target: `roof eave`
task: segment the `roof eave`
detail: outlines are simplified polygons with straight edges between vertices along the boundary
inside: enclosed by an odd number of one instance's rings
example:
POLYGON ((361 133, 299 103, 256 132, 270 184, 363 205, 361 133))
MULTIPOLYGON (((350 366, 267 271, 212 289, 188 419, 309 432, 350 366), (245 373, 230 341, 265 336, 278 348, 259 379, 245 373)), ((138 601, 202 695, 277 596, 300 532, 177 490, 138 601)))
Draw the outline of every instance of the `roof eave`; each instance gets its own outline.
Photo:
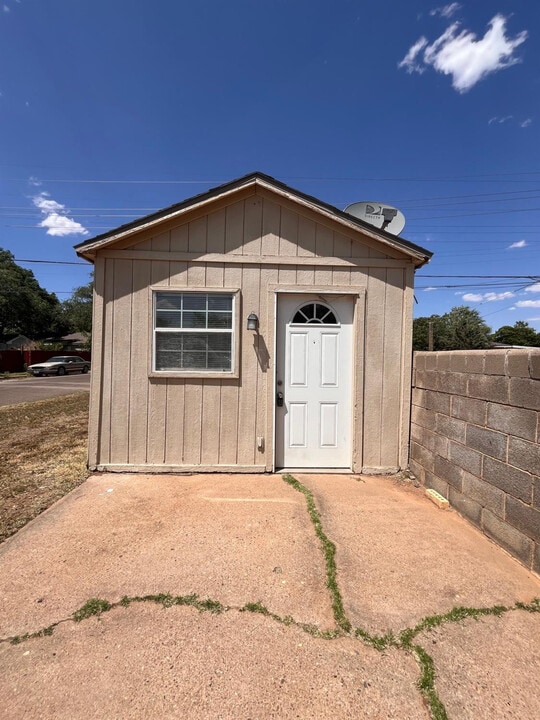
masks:
POLYGON ((361 220, 315 198, 292 188, 283 183, 261 173, 252 173, 243 177, 212 189, 206 192, 122 226, 114 230, 78 244, 75 248, 77 255, 93 263, 99 249, 166 221, 211 204, 217 197, 224 198, 231 196, 251 186, 263 188, 317 212, 351 230, 362 233, 375 240, 410 256, 416 268, 422 267, 431 259, 432 253, 413 243, 376 228, 361 220))

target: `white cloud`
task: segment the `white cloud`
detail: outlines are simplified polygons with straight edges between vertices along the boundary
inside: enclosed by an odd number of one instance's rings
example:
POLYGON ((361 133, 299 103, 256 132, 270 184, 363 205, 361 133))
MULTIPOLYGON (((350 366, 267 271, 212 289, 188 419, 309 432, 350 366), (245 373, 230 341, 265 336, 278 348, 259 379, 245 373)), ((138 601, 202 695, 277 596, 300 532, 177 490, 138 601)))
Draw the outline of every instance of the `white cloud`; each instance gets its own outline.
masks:
POLYGON ((422 36, 409 50, 405 57, 397 66, 410 72, 422 72, 430 65, 438 72, 452 77, 452 86, 460 93, 466 92, 488 75, 520 62, 519 58, 515 57, 514 52, 527 38, 527 31, 523 31, 513 37, 506 37, 506 18, 498 13, 493 17, 483 38, 477 39, 476 34, 468 30, 459 30, 460 24, 456 21, 448 27, 444 33, 431 44, 422 36), (418 57, 423 50, 423 56, 420 62, 418 57))
POLYGON ((540 300, 526 300, 522 301, 517 301, 516 306, 521 308, 523 307, 527 307, 540 308, 540 300))
POLYGON ((498 293, 491 292, 483 293, 467 293, 463 295, 463 299, 468 302, 490 302, 504 300, 509 298, 514 297, 514 293, 509 291, 498 293))
POLYGON ((510 116, 505 116, 501 117, 497 116, 493 117, 488 121, 488 125, 490 125, 494 123, 501 124, 502 124, 512 119, 513 119, 513 115, 508 115, 510 116))
POLYGON ((510 246, 506 249, 521 248, 528 246, 525 240, 521 240, 513 243, 510 246))
POLYGON ((438 7, 433 9, 429 12, 430 16, 434 16, 438 15, 441 17, 449 18, 457 12, 461 7, 460 3, 454 2, 444 6, 438 7))
POLYGON ((38 208, 44 212, 62 211, 65 210, 65 206, 55 201, 48 198, 49 194, 44 192, 32 198, 34 205, 38 208))
POLYGON ((538 282, 534 284, 525 288, 525 292, 534 292, 532 293, 540 292, 540 282, 538 282))
POLYGON ((405 68, 408 73, 418 72, 420 74, 424 73, 426 68, 415 60, 420 52, 428 45, 428 41, 425 37, 421 37, 409 50, 403 59, 398 65, 398 68, 405 68))
POLYGON ((439 288, 436 287, 431 286, 424 288, 424 292, 435 291, 439 288))
POLYGON ((84 226, 67 216, 66 206, 50 198, 49 194, 44 191, 32 198, 33 204, 40 210, 44 217, 38 226, 47 229, 47 234, 53 236, 64 236, 80 234, 87 235, 88 231, 84 226))
POLYGON ((3 7, 3 12, 5 13, 9 13, 11 11, 9 7, 10 6, 8 6, 4 4, 3 7))
POLYGON ((42 183, 38 178, 34 176, 30 176, 28 180, 28 183, 33 186, 38 187, 42 185, 42 183))
POLYGON ((67 217, 54 212, 48 215, 39 225, 41 227, 47 228, 47 234, 53 236, 65 236, 75 234, 81 234, 85 235, 89 233, 81 224, 67 217))
POLYGON ((536 316, 538 317, 533 317, 527 318, 527 322, 533 322, 540 321, 540 316, 536 316))
POLYGON ((527 118, 527 119, 520 123, 520 127, 525 128, 531 125, 532 124, 532 120, 531 118, 527 118))

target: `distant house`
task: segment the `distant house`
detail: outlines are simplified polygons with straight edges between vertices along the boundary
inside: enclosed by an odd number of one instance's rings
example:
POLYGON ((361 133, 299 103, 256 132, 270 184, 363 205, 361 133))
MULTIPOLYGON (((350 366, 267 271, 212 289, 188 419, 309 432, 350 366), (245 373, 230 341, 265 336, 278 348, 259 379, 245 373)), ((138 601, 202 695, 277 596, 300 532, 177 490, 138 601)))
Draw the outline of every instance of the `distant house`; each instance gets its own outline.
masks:
POLYGON ((89 335, 85 333, 73 333, 62 336, 59 341, 62 342, 62 349, 67 351, 68 350, 76 350, 81 349, 86 347, 89 339, 89 335))
POLYGON ((255 472, 289 468, 376 472, 394 471, 407 465, 411 380, 413 286, 415 270, 429 260, 431 253, 262 174, 256 172, 77 245, 77 253, 95 264, 89 467, 121 471, 236 471, 255 472))
POLYGON ((23 335, 18 335, 13 338, 5 342, 6 347, 5 349, 23 350, 24 349, 32 349, 35 345, 34 341, 23 335))

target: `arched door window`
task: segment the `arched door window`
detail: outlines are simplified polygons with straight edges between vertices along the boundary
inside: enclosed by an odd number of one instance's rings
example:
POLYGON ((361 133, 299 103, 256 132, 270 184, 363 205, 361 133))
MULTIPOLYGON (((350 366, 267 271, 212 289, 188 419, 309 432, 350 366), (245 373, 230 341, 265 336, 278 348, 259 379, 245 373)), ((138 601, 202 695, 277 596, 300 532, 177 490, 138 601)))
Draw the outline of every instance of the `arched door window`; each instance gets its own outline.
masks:
POLYGON ((292 324, 314 324, 335 325, 339 324, 335 314, 333 310, 324 304, 319 302, 310 302, 305 304, 296 311, 292 320, 292 324))

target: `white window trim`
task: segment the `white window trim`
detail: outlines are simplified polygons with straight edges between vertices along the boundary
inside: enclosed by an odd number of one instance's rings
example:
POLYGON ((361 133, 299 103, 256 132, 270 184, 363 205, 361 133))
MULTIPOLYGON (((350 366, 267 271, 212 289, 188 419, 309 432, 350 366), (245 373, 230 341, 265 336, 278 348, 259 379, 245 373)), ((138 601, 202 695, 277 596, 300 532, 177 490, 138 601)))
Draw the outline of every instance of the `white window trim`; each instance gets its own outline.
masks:
MULTIPOLYGON (((232 379, 239 378, 240 338, 240 292, 239 288, 195 287, 186 287, 159 285, 150 287, 149 347, 149 377, 158 378, 190 378, 213 379, 232 379), (155 325, 156 309, 156 296, 158 292, 186 294, 190 293, 207 295, 216 294, 232 295, 232 367, 230 371, 203 370, 199 369, 193 370, 155 370, 156 340, 156 329, 155 325)), ((219 329, 212 329, 206 332, 224 332, 219 329)))

